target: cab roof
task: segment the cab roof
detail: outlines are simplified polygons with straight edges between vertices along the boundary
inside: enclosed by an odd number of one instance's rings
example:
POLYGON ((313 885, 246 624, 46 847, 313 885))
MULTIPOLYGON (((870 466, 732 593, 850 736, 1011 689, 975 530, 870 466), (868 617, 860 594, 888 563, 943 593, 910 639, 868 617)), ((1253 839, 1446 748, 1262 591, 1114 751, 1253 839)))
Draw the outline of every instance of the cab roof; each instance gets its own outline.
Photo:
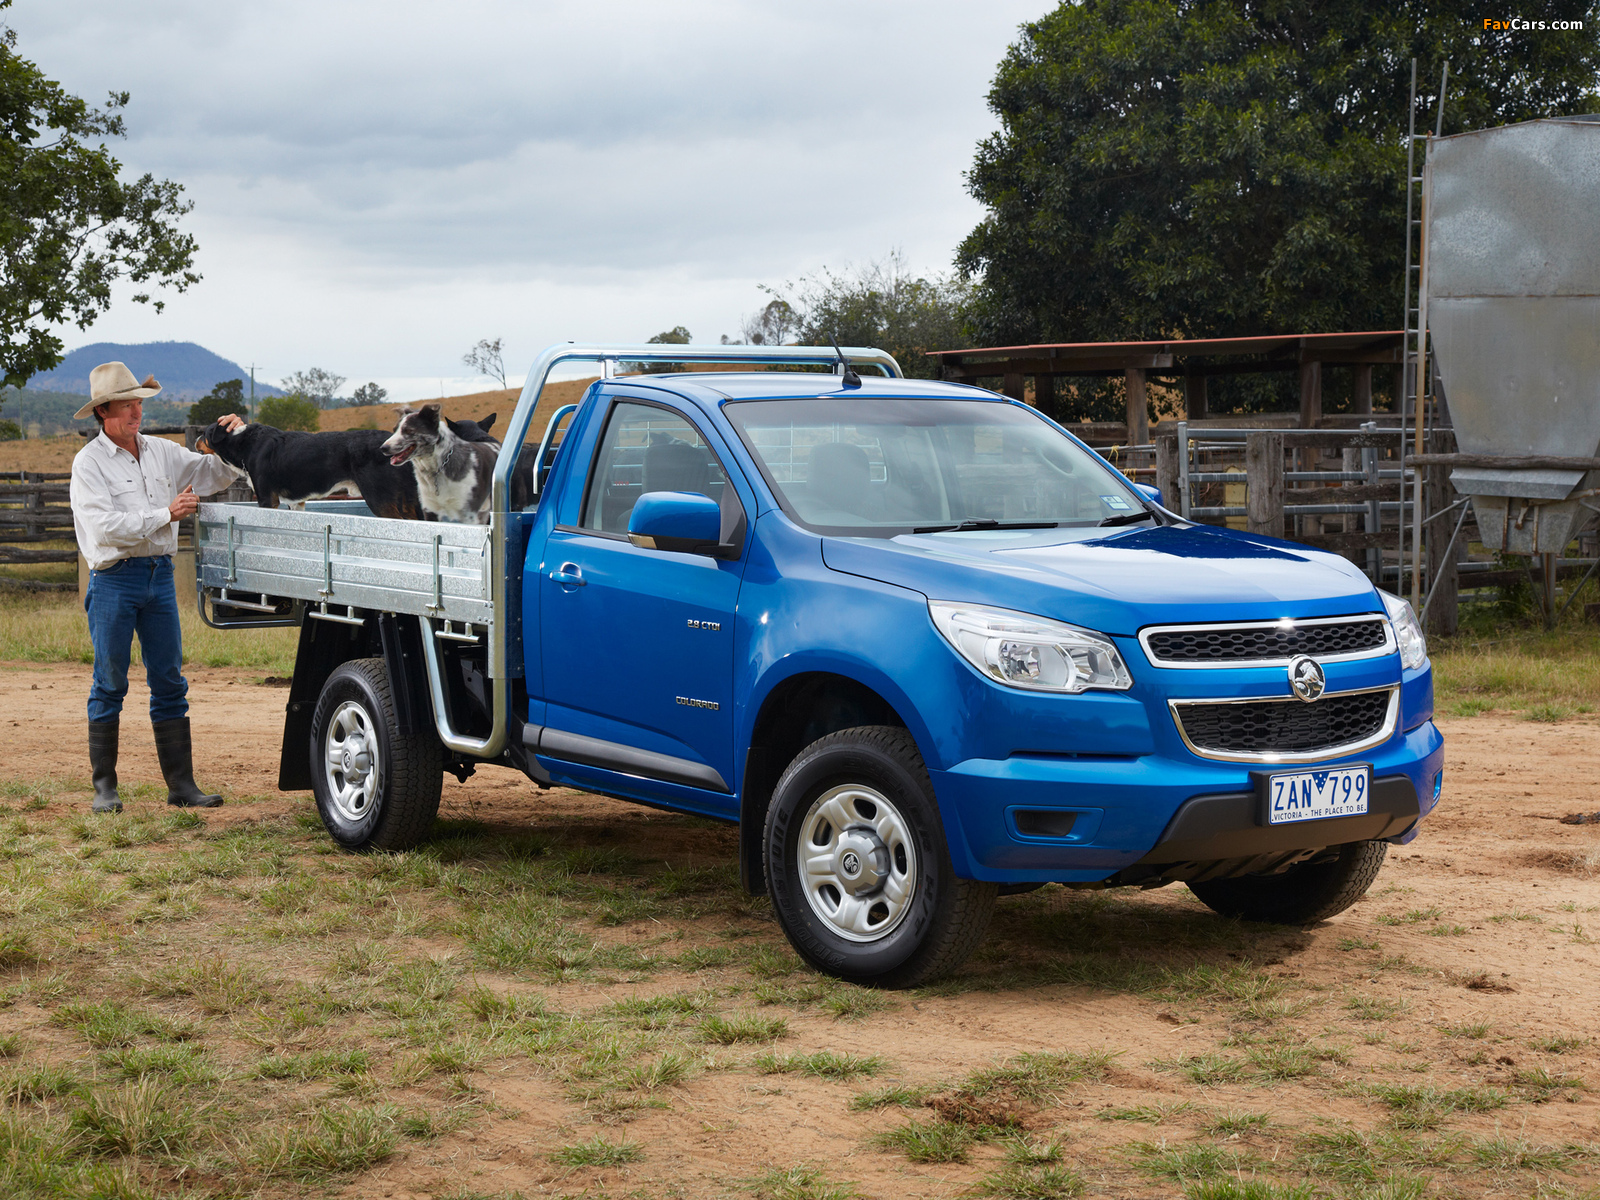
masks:
POLYGON ((607 391, 640 387, 667 390, 712 406, 727 401, 758 399, 807 399, 822 396, 845 396, 860 399, 900 397, 939 398, 1008 402, 1006 396, 971 385, 924 379, 905 379, 862 373, 860 388, 844 388, 841 377, 832 373, 789 371, 757 371, 749 372, 693 372, 621 376, 604 382, 607 391))

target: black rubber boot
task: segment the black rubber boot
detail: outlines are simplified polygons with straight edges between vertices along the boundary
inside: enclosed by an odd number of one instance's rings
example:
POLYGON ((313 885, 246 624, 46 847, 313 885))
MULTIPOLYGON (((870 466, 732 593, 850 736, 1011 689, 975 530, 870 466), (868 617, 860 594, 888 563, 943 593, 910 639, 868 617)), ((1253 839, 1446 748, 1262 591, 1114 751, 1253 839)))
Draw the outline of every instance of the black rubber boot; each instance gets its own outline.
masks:
POLYGON ((184 717, 161 722, 153 722, 154 739, 159 763, 169 790, 167 804, 180 807, 214 807, 223 804, 222 796, 203 793, 193 779, 192 748, 189 718, 184 717))
POLYGON ((88 722, 89 754, 95 793, 91 811, 98 813, 123 811, 123 805, 118 795, 116 770, 119 740, 119 720, 115 719, 107 722, 88 722))

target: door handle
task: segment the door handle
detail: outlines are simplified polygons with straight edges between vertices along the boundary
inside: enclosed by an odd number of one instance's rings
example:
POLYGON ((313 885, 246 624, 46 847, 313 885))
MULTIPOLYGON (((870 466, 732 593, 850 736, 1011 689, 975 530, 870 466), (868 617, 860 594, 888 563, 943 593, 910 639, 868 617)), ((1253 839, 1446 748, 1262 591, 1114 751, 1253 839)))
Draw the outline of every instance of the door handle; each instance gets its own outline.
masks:
POLYGON ((582 577, 581 569, 576 563, 567 562, 551 573, 550 578, 555 582, 564 587, 586 586, 586 581, 582 577))

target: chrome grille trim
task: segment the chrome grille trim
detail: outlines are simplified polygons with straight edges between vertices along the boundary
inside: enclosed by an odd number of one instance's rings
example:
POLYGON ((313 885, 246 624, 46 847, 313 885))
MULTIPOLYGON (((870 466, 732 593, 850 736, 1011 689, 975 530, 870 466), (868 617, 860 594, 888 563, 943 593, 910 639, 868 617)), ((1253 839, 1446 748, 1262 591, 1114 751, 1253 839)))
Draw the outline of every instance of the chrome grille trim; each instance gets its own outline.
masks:
POLYGON ((1261 752, 1218 750, 1197 746, 1191 739, 1183 722, 1182 709, 1200 704, 1208 706, 1295 702, 1293 695, 1243 699, 1223 698, 1201 698, 1167 701, 1175 726, 1186 747, 1198 757, 1215 761, 1273 764, 1311 763, 1352 755, 1380 745, 1394 735, 1399 715, 1400 688, 1397 684, 1325 694, 1308 708, 1331 698, 1381 692, 1388 692, 1388 705, 1381 728, 1370 736, 1356 741, 1309 751, 1261 752))
POLYGON ((1219 634, 1234 631, 1282 629, 1284 620, 1208 623, 1152 626, 1138 631, 1138 640, 1149 662, 1154 666, 1165 669, 1233 669, 1287 665, 1296 654, 1304 653, 1321 663, 1333 663, 1381 657, 1397 652, 1392 626, 1384 613, 1367 613, 1340 617, 1296 619, 1290 623, 1296 629, 1320 626, 1360 624, 1379 621, 1383 634, 1383 645, 1340 654, 1318 654, 1312 650, 1298 651, 1275 657, 1252 659, 1215 659, 1198 661, 1161 657, 1151 645, 1151 637, 1162 634, 1198 632, 1219 634))

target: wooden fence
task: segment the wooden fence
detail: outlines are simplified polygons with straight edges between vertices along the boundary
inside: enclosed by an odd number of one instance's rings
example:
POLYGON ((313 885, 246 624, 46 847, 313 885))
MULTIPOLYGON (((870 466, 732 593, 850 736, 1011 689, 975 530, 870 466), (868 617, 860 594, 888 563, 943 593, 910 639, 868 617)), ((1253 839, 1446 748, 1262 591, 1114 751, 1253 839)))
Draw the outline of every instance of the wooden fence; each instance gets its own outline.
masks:
POLYGON ((17 472, 0 473, 0 564, 66 563, 76 561, 77 549, 40 549, 37 543, 76 541, 68 498, 69 473, 17 472))

